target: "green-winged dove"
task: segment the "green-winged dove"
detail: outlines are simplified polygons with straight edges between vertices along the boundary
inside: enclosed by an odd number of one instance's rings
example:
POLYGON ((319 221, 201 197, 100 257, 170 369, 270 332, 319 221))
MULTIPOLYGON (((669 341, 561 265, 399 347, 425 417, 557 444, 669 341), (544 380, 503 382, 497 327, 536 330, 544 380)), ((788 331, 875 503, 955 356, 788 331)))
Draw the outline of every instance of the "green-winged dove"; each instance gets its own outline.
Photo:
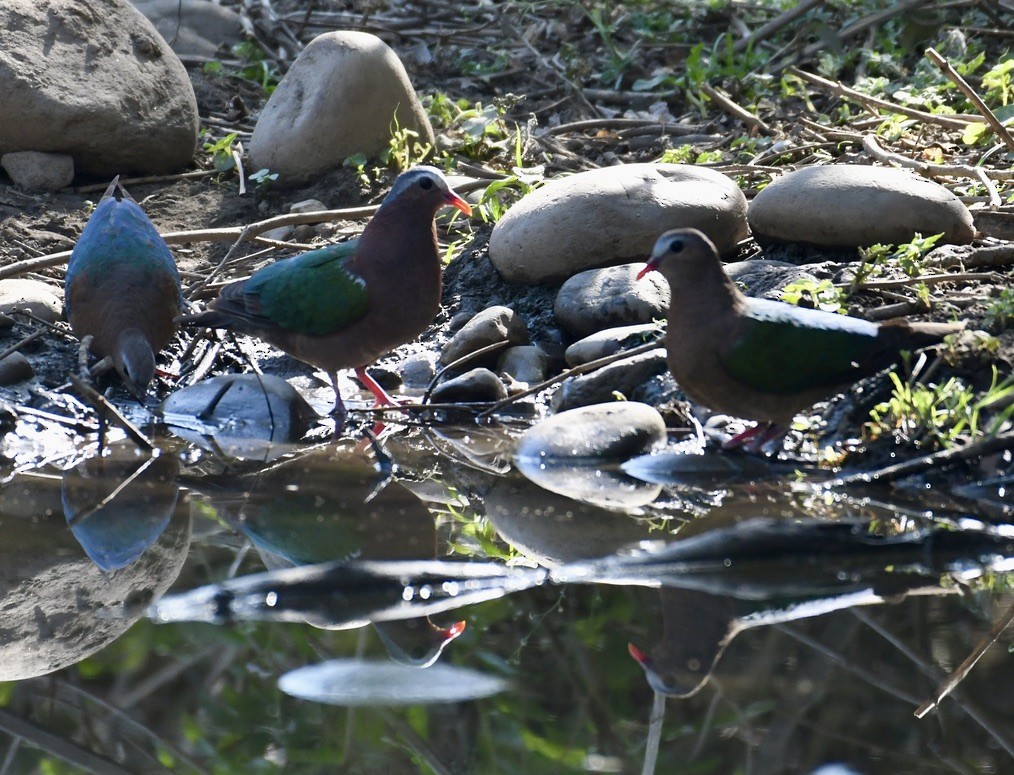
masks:
POLYGON ((668 365, 675 379, 689 398, 715 411, 760 422, 732 440, 732 445, 748 442, 757 447, 780 435, 780 426, 787 426, 797 413, 898 361, 902 351, 911 351, 941 342, 945 335, 962 329, 961 324, 919 323, 898 319, 877 323, 843 315, 744 296, 725 272, 712 241, 695 229, 676 229, 659 236, 647 264, 637 277, 656 269, 667 279, 671 293, 666 340, 668 365))

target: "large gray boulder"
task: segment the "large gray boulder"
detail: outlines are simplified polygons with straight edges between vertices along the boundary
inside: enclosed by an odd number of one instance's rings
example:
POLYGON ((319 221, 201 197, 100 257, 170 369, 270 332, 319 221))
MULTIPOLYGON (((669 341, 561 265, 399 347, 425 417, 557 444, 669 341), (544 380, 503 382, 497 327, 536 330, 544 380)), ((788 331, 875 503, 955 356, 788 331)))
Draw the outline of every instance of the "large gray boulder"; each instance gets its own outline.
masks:
POLYGON ((126 0, 6 0, 0 4, 0 82, 3 86, 3 109, 0 113, 0 154, 18 151, 40 151, 70 154, 78 171, 103 176, 132 172, 160 174, 178 171, 191 163, 197 139, 198 116, 194 92, 184 67, 152 25, 126 0))
POLYGON ((759 242, 796 242, 835 247, 868 246, 878 243, 899 244, 910 242, 917 232, 925 236, 944 233, 943 242, 961 244, 970 243, 975 233, 971 214, 959 198, 942 186, 907 170, 875 166, 834 164, 807 167, 787 173, 764 188, 751 202, 748 214, 751 229, 759 242))
POLYGON ((418 132, 420 143, 435 143, 432 129, 398 55, 380 39, 369 33, 346 31, 319 35, 301 52, 264 106, 250 142, 249 153, 253 169, 267 168, 279 175, 279 185, 297 185, 340 166, 347 157, 357 154, 375 155, 388 146, 396 117, 398 127, 418 132))
POLYGON ((746 198, 733 181, 715 170, 687 165, 642 163, 616 166, 584 172, 551 181, 519 200, 495 226, 489 242, 489 257, 500 274, 509 281, 535 284, 558 282, 584 270, 648 257, 656 238, 667 229, 690 226, 706 233, 723 255, 748 236, 746 198))

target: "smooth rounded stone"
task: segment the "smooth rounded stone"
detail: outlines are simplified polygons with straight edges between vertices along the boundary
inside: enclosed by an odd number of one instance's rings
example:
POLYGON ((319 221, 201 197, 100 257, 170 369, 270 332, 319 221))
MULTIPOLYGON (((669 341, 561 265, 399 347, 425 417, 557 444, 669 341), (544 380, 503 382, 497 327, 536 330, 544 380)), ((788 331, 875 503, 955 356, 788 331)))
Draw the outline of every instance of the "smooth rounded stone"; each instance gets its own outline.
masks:
POLYGON ((177 391, 166 398, 161 407, 165 422, 180 436, 233 457, 251 459, 271 454, 271 445, 288 443, 300 439, 318 418, 316 412, 286 380, 270 374, 227 374, 207 379, 177 391), (208 443, 208 437, 214 440, 213 444, 208 443))
POLYGON ((221 45, 230 45, 242 41, 243 29, 241 17, 234 11, 206 0, 131 0, 134 6, 148 18, 179 57, 214 57, 221 45))
POLYGON ((0 83, 4 84, 4 108, 0 115, 0 153, 34 150, 72 155, 77 171, 104 177, 131 172, 161 174, 179 171, 192 161, 197 140, 198 114, 194 92, 185 68, 150 22, 126 0, 8 0, 0 5, 0 83))
POLYGON ((668 368, 665 358, 665 348, 660 348, 622 359, 589 373, 566 379, 552 396, 551 403, 555 411, 563 411, 612 401, 616 402, 615 392, 628 397, 641 385, 655 375, 665 373, 668 368))
POLYGON ((638 402, 614 401, 562 412, 548 417, 525 431, 518 444, 514 459, 524 459, 546 463, 577 460, 620 461, 648 453, 664 444, 666 439, 665 424, 660 414, 653 407, 638 402))
POLYGON ((459 376, 442 383, 435 388, 431 395, 432 403, 454 403, 493 402, 501 400, 507 397, 507 390, 500 378, 487 368, 476 368, 459 376))
POLYGON ((582 338, 601 330, 627 324, 644 324, 666 316, 670 300, 669 287, 659 272, 652 272, 640 280, 635 279, 645 264, 626 264, 619 266, 588 270, 575 275, 563 284, 554 303, 554 314, 558 323, 571 335, 582 338))
POLYGON ((534 384, 541 382, 546 378, 548 362, 548 356, 542 349, 534 345, 523 345, 508 348, 499 359, 497 367, 498 373, 507 374, 519 382, 534 384))
POLYGON ((605 329, 589 335, 569 346, 565 352, 565 359, 568 366, 573 367, 612 355, 622 350, 635 347, 657 338, 659 327, 653 322, 605 329))
POLYGON ((34 370, 28 358, 19 352, 14 352, 0 360, 0 386, 6 386, 19 383, 31 379, 34 375, 34 370))
POLYGON ((640 163, 601 168, 550 181, 518 201, 494 227, 489 243, 490 260, 507 281, 533 284, 559 282, 583 270, 649 256, 657 236, 670 228, 695 227, 706 233, 724 255, 749 234, 746 220, 747 200, 733 180, 714 170, 688 165, 640 163))
POLYGON ((293 237, 295 233, 295 228, 290 225, 288 226, 283 226, 268 230, 258 235, 263 238, 279 241, 286 241, 293 237))
POLYGON ((782 290, 789 284, 803 280, 817 281, 816 277, 804 268, 786 262, 762 259, 729 263, 724 265, 725 271, 736 284, 749 296, 781 300, 782 290))
POLYGON ((16 278, 0 280, 0 313, 8 314, 16 310, 27 311, 47 322, 54 323, 60 319, 63 306, 62 302, 51 286, 43 282, 29 279, 16 278))
POLYGON ((315 199, 307 199, 291 204, 288 209, 290 213, 299 214, 321 212, 328 210, 327 206, 319 200, 315 199))
MULTIPOLYGON (((527 329, 523 320, 508 307, 502 306, 492 306, 478 313, 460 328, 444 346, 439 357, 439 364, 445 366, 471 353, 498 342, 507 341, 514 345, 526 344, 529 340, 527 329)), ((494 353, 485 361, 491 364, 496 361, 498 354, 494 353)))
POLYGON ((74 165, 73 158, 66 154, 31 151, 4 153, 0 158, 0 164, 17 186, 28 191, 39 192, 55 192, 70 185, 74 176, 74 165))
POLYGON ((398 365, 398 371, 405 386, 415 388, 423 388, 429 385, 436 373, 434 356, 429 353, 417 353, 406 358, 398 365))
POLYGON ((266 168, 279 175, 279 185, 297 185, 325 172, 340 167, 345 159, 356 154, 375 155, 388 146, 395 119, 399 128, 417 131, 421 143, 434 143, 432 128, 397 54, 378 37, 364 32, 342 31, 319 35, 300 53, 263 108, 249 144, 250 161, 254 169, 266 168))
POLYGON ((751 202, 748 214, 751 229, 759 242, 798 242, 835 247, 872 245, 877 243, 898 244, 910 242, 917 232, 925 236, 943 232, 942 242, 965 244, 973 239, 975 233, 971 213, 956 196, 940 185, 907 170, 875 166, 834 164, 807 167, 787 173, 764 188, 751 202))

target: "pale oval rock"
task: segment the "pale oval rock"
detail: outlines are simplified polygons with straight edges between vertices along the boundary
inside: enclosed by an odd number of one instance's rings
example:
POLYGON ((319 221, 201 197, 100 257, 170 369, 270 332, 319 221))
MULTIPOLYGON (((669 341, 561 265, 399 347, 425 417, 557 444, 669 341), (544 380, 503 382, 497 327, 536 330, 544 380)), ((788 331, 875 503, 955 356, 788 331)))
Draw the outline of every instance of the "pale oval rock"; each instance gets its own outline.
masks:
POLYGON ((546 378, 548 363, 548 356, 542 349, 534 345, 521 345, 508 348, 500 357, 497 366, 499 373, 508 375, 519 382, 531 384, 539 383, 546 378))
POLYGON ((495 226, 489 242, 489 257, 500 274, 509 281, 533 284, 559 282, 583 270, 648 257, 656 238, 666 230, 679 227, 694 227, 706 233, 724 255, 749 234, 746 221, 747 201, 733 180, 714 170, 688 165, 639 163, 592 170, 551 181, 518 201, 495 226))
POLYGON ((625 265, 585 271, 573 276, 562 285, 554 304, 554 314, 558 322, 567 332, 576 337, 584 337, 597 331, 622 325, 643 324, 666 317, 671 295, 667 284, 657 271, 650 273, 640 280, 636 279, 644 264, 625 264, 625 265))
POLYGON ((518 444, 515 457, 547 462, 594 460, 624 460, 650 452, 664 445, 666 438, 665 423, 658 411, 647 404, 626 401, 606 403, 583 407, 553 415, 535 424, 524 433, 518 444))
POLYGON ((278 185, 297 185, 340 166, 347 157, 357 154, 375 155, 388 146, 395 116, 399 127, 417 132, 421 143, 434 144, 432 128, 397 54, 378 37, 365 32, 343 31, 319 35, 300 53, 263 108, 249 145, 249 155, 253 169, 266 168, 279 175, 278 185))
POLYGON ((942 242, 965 244, 973 239, 975 230, 970 212, 956 196, 942 186, 907 170, 875 166, 834 164, 807 167, 787 173, 764 188, 751 202, 748 214, 751 229, 760 242, 796 242, 837 247, 908 243, 918 233, 926 236, 943 232, 942 242))
POLYGON ((651 323, 646 323, 626 326, 621 326, 598 331, 570 345, 565 352, 565 359, 568 366, 573 367, 615 354, 621 350, 629 349, 647 343, 653 339, 657 339, 658 325, 651 323))
POLYGON ((194 92, 185 68, 158 32, 127 0, 8 0, 0 4, 0 81, 4 86, 4 109, 0 113, 0 153, 35 151, 70 154, 78 171, 103 177, 132 172, 161 174, 179 171, 192 161, 197 140, 198 114, 194 92))
POLYGON ((74 163, 71 155, 36 151, 22 151, 3 154, 0 158, 0 164, 16 185, 28 191, 39 192, 55 192, 70 185, 74 176, 74 163))
POLYGON ((17 310, 26 311, 50 323, 59 321, 63 305, 61 300, 53 291, 52 287, 42 281, 20 278, 0 280, 0 313, 7 314, 17 310))

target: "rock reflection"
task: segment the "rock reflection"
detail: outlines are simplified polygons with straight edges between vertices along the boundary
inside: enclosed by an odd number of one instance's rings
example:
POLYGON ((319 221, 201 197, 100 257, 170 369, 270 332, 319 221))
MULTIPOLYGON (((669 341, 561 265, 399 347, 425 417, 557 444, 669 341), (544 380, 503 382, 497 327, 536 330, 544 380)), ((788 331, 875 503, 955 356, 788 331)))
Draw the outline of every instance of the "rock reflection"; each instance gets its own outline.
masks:
POLYGON ((91 559, 105 572, 123 568, 136 560, 164 531, 176 508, 179 490, 175 480, 179 472, 179 463, 174 455, 157 452, 150 454, 136 451, 132 444, 124 443, 88 458, 63 473, 61 489, 64 514, 73 534, 91 559))
MULTIPOLYGON (((143 614, 143 603, 162 595, 179 574, 190 545, 190 518, 185 509, 174 509, 169 525, 158 529, 161 534, 132 564, 108 574, 84 553, 68 529, 61 500, 61 477, 26 473, 15 478, 0 490, 0 519, 4 528, 4 539, 0 553, 0 596, 4 601, 4 624, 0 631, 0 680, 15 680, 46 674, 80 661, 118 638, 143 614)), ((87 463, 89 476, 114 470, 110 457, 101 465, 87 463)), ((107 495, 123 480, 95 480, 95 484, 107 495)), ((143 521, 147 517, 143 498, 137 502, 134 517, 143 521)), ((129 520, 127 508, 117 505, 118 519, 129 520)), ((164 483, 153 488, 163 494, 166 488, 164 483)))

